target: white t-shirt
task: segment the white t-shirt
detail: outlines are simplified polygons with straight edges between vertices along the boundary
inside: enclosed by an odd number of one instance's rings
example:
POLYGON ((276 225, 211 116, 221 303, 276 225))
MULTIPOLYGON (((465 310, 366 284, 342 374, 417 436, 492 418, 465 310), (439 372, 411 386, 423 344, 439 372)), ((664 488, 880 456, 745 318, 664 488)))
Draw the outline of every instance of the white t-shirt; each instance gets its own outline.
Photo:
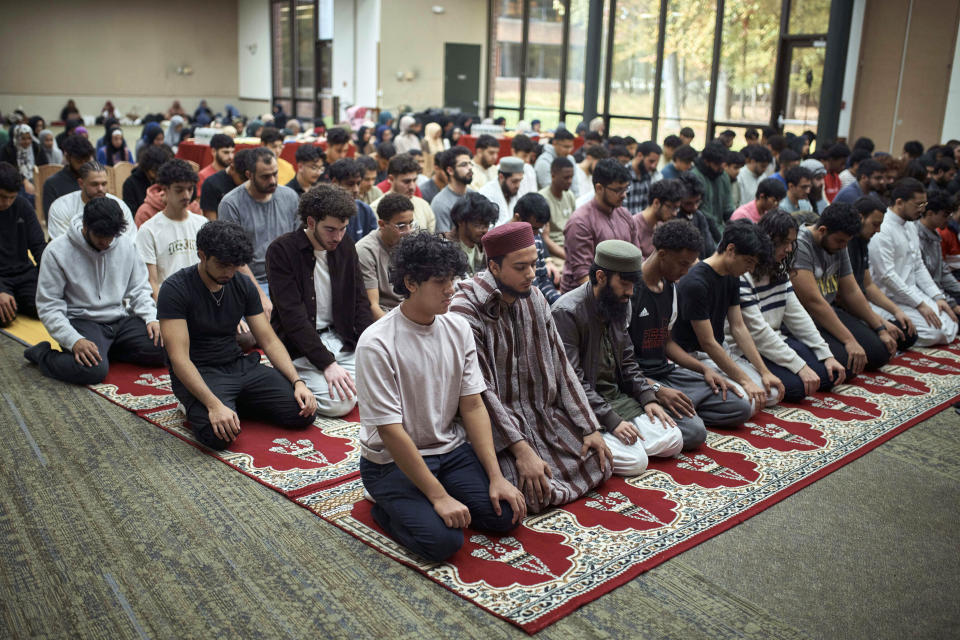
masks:
POLYGON ((199 229, 209 221, 206 217, 190 212, 185 220, 175 221, 169 218, 161 211, 143 224, 137 234, 135 242, 140 256, 144 263, 156 265, 161 284, 169 276, 184 268, 192 266, 200 262, 197 255, 196 238, 199 229))
POLYGON ((422 456, 437 455, 451 451, 466 441, 465 430, 457 417, 460 397, 480 393, 487 388, 479 367, 473 334, 465 318, 451 312, 436 316, 431 326, 420 325, 407 318, 398 306, 368 328, 361 336, 356 349, 357 389, 361 423, 360 440, 362 457, 378 464, 388 464, 393 458, 384 445, 377 430, 378 426, 401 424, 422 456))
MULTIPOLYGON (((85 204, 82 199, 82 191, 75 191, 57 198, 51 205, 47 217, 47 229, 52 240, 65 233, 72 224, 78 224, 77 219, 81 220, 85 204)), ((137 233, 137 228, 130 210, 124 201, 111 194, 106 194, 106 197, 118 203, 127 222, 127 227, 123 233, 134 239, 137 233)))
POLYGON ((332 287, 326 250, 314 250, 316 259, 314 271, 314 283, 317 309, 316 318, 316 327, 318 331, 333 325, 332 306, 332 287))

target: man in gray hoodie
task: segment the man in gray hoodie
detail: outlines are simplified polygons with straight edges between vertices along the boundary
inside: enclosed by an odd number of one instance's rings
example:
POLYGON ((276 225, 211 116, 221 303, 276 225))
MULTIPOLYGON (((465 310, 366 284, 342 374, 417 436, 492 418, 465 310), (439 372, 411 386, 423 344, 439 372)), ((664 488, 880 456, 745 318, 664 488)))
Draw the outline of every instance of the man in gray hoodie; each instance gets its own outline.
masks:
POLYGON ((133 240, 123 234, 127 223, 120 206, 112 198, 91 199, 84 207, 83 215, 62 235, 50 243, 44 253, 38 280, 36 302, 39 318, 64 351, 53 351, 49 342, 42 342, 24 352, 26 358, 38 366, 45 376, 76 384, 96 384, 102 382, 109 370, 109 358, 149 367, 163 366, 163 353, 154 303, 145 265, 140 258, 133 240), (128 307, 124 307, 124 299, 129 299, 128 307))

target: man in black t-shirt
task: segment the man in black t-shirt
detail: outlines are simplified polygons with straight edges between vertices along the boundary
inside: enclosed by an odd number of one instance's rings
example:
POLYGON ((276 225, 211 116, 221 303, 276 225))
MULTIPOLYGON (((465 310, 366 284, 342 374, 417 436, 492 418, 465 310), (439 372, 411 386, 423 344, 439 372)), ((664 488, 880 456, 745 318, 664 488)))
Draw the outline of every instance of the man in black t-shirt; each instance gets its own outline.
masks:
POLYGON ((740 386, 757 411, 783 397, 784 387, 781 381, 770 372, 760 355, 742 318, 739 301, 739 278, 745 273, 754 271, 759 261, 772 259, 772 242, 749 220, 738 220, 726 225, 716 252, 705 260, 695 265, 678 283, 678 319, 673 328, 673 338, 681 348, 703 362, 706 366, 718 368, 740 386), (758 386, 731 358, 723 348, 724 324, 729 321, 732 335, 745 356, 761 375, 763 387, 758 386))
POLYGON ((308 143, 300 145, 297 149, 295 157, 297 165, 297 174, 285 184, 301 196, 318 182, 324 171, 324 157, 323 152, 320 148, 308 143))
POLYGON ((749 400, 742 395, 738 388, 716 370, 683 350, 671 337, 671 329, 677 317, 677 297, 675 284, 697 261, 703 240, 696 227, 684 220, 673 220, 660 225, 653 234, 654 251, 642 264, 642 280, 635 289, 629 330, 638 364, 656 392, 658 400, 673 414, 683 435, 684 449, 696 448, 706 439, 705 425, 716 426, 738 425, 749 419, 753 412, 749 400))
POLYGON ((38 269, 30 260, 28 250, 38 265, 47 244, 33 208, 26 199, 18 195, 23 180, 16 166, 0 161, 0 328, 13 322, 19 314, 37 318, 37 311, 35 302, 38 273, 38 269))
POLYGON ((201 227, 196 239, 199 264, 181 270, 165 280, 158 294, 158 316, 169 363, 172 387, 198 440, 209 447, 222 450, 235 440, 241 430, 238 412, 290 428, 304 428, 312 424, 316 410, 316 400, 296 371, 286 350, 274 332, 263 311, 258 290, 248 277, 236 276, 237 268, 252 259, 253 248, 241 226, 225 221, 215 221, 201 227), (236 341, 236 329, 241 319, 245 319, 254 337, 274 367, 262 365, 257 351, 245 356, 236 341))
POLYGON ((216 220, 218 216, 218 209, 220 202, 224 196, 245 181, 246 164, 251 152, 248 148, 235 153, 232 163, 224 170, 213 174, 205 180, 200 199, 200 206, 204 216, 211 220, 216 220))

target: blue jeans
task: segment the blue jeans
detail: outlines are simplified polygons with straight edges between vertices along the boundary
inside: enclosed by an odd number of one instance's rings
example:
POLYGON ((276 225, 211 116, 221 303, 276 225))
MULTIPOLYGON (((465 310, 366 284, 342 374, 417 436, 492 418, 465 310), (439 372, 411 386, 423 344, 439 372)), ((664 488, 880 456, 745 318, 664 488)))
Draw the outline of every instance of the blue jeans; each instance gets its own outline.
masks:
MULTIPOLYGON (((396 541, 426 559, 437 562, 444 561, 458 551, 464 541, 463 530, 447 527, 434 509, 431 502, 393 462, 380 465, 361 457, 360 470, 364 486, 376 502, 372 509, 373 519, 396 541)), ((504 501, 500 501, 501 515, 497 517, 490 499, 488 477, 470 444, 465 443, 448 453, 423 457, 429 469, 450 495, 468 508, 471 515, 470 528, 504 534, 514 528, 512 508, 504 501)))

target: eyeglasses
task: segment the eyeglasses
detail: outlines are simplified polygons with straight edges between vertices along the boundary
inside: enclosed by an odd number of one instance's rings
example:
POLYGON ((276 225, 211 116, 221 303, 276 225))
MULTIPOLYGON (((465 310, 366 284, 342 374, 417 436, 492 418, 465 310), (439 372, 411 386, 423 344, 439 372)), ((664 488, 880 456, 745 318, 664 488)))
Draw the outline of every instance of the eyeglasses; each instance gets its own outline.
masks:
POLYGON ((917 201, 911 201, 912 204, 919 209, 921 209, 926 208, 926 207, 928 203, 927 201, 915 202, 917 201))
POLYGON ((609 187, 605 185, 602 185, 605 190, 608 190, 616 195, 621 195, 625 194, 629 187, 629 185, 623 187, 618 189, 614 189, 609 187))
POLYGON ((415 231, 419 229, 419 224, 415 221, 408 223, 399 223, 401 224, 389 223, 400 233, 404 233, 412 231, 415 231))

